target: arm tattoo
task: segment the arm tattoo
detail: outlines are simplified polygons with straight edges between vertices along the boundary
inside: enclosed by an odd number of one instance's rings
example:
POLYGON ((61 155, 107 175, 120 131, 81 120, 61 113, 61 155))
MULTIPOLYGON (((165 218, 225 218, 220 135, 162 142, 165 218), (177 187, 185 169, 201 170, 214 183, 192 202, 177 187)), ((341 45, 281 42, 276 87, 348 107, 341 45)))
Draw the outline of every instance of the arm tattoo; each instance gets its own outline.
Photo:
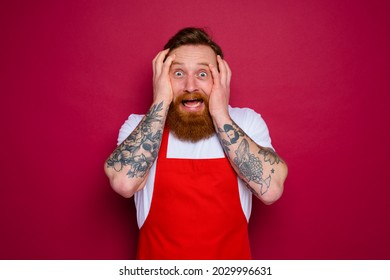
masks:
POLYGON ((233 124, 225 124, 222 128, 218 128, 218 136, 222 144, 223 150, 224 148, 225 153, 228 153, 230 150, 229 146, 236 143, 241 136, 244 136, 244 132, 233 122, 233 124), (227 138, 228 136, 229 141, 222 139, 221 135, 222 133, 226 134, 227 138))
POLYGON ((158 123, 163 124, 163 115, 160 114, 163 106, 163 102, 153 106, 146 115, 143 120, 124 142, 120 145, 117 148, 111 155, 107 162, 108 167, 112 167, 115 171, 120 172, 125 166, 129 166, 130 168, 127 174, 129 178, 139 177, 143 177, 149 169, 157 157, 161 142, 162 136, 162 127, 156 131, 154 133, 152 129, 154 123, 158 123))
POLYGON ((244 138, 241 142, 238 148, 235 153, 236 157, 234 158, 234 162, 238 168, 240 173, 246 178, 248 182, 252 181, 260 185, 260 194, 262 195, 266 193, 270 186, 271 178, 270 174, 266 179, 263 179, 263 167, 260 159, 253 154, 250 153, 249 149, 249 145, 248 141, 244 138))
POLYGON ((254 154, 250 152, 248 140, 243 136, 247 136, 238 125, 234 122, 231 124, 225 124, 222 128, 218 128, 218 136, 225 152, 228 156, 233 144, 240 143, 235 153, 233 161, 237 168, 241 176, 245 179, 247 187, 257 196, 259 195, 249 184, 249 182, 253 182, 259 185, 260 195, 264 195, 269 189, 271 182, 271 176, 274 172, 274 169, 271 170, 271 174, 264 178, 264 174, 263 164, 267 162, 271 165, 280 163, 282 161, 272 149, 260 147, 258 153, 263 156, 263 163, 262 163, 261 159, 254 154), (228 139, 223 139, 222 134, 226 135, 228 139))
POLYGON ((264 157, 264 161, 270 163, 270 165, 273 165, 274 163, 279 164, 281 161, 283 164, 283 160, 278 156, 276 152, 275 152, 270 148, 261 148, 258 153, 264 157))

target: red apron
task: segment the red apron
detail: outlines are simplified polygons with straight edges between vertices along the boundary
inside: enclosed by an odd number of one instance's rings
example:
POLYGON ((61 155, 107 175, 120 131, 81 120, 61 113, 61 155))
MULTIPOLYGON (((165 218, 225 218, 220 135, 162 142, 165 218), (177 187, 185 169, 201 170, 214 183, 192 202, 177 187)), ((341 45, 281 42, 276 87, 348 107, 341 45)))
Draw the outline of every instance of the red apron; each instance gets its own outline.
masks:
POLYGON ((203 259, 251 259, 248 232, 248 224, 240 204, 237 176, 226 157, 215 159, 186 159, 166 158, 169 132, 165 128, 157 162, 155 182, 150 211, 140 231, 137 255, 137 259, 188 259, 192 260, 203 259))

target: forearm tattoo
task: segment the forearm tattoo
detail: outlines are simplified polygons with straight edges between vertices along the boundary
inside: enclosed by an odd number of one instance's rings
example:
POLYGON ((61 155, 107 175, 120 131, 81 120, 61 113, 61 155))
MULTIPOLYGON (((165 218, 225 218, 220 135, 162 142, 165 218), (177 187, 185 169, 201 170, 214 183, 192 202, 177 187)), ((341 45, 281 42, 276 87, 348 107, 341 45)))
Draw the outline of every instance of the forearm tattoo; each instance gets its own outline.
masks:
POLYGON ((163 123, 164 117, 161 113, 163 109, 163 102, 153 106, 145 116, 143 120, 124 142, 120 145, 117 148, 111 155, 107 161, 107 165, 119 173, 126 165, 130 167, 127 173, 129 178, 139 177, 143 177, 149 169, 157 157, 161 142, 162 137, 163 123), (160 124, 158 129, 152 129, 156 123, 160 124))
POLYGON ((260 195, 264 195, 268 190, 271 184, 272 176, 274 169, 271 169, 270 174, 264 174, 263 163, 268 163, 271 165, 278 164, 282 161, 275 152, 271 149, 258 146, 258 152, 256 153, 262 157, 255 156, 257 155, 253 153, 252 154, 249 148, 249 142, 245 137, 246 135, 238 125, 233 122, 232 124, 225 124, 222 128, 218 128, 218 136, 224 150, 227 155, 232 152, 231 150, 233 144, 239 143, 238 147, 234 152, 234 156, 233 161, 242 177, 246 182, 249 189, 257 196, 259 195, 248 183, 253 182, 259 185, 259 191, 260 195), (225 138, 227 135, 227 141, 225 138))

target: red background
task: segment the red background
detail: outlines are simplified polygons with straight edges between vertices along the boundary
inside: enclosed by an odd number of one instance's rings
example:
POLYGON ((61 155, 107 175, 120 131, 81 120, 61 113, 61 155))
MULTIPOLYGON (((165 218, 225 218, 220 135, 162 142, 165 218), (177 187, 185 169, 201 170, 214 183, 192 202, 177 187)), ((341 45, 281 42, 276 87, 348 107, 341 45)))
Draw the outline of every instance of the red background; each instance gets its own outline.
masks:
POLYGON ((0 9, 1 37, 1 118, 0 259, 126 259, 134 257, 137 235, 133 199, 127 200, 111 191, 103 170, 103 162, 115 147, 119 128, 130 113, 145 113, 151 102, 151 61, 170 36, 184 26, 208 27, 215 40, 222 46, 233 73, 231 105, 250 107, 261 113, 269 127, 274 146, 290 166, 283 198, 271 207, 255 201, 249 226, 254 259, 390 259, 390 219, 388 171, 389 167, 389 56, 388 1, 376 0, 349 1, 343 0, 309 1, 266 0, 254 1, 108 1, 17 1, 2 2, 0 9))

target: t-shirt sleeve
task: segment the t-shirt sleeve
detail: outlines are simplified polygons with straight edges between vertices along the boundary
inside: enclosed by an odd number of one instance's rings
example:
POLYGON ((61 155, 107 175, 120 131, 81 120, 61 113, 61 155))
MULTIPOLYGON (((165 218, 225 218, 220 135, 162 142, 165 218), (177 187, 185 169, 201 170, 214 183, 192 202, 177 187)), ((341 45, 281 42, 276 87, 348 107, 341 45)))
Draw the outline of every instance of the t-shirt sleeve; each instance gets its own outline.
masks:
POLYGON ((125 122, 121 127, 119 133, 117 143, 118 146, 125 140, 138 125, 142 119, 144 115, 131 114, 125 122))
POLYGON ((231 108, 230 114, 232 118, 237 124, 242 129, 243 129, 246 134, 259 145, 263 147, 268 147, 273 149, 271 142, 271 138, 270 137, 268 128, 264 120, 260 114, 251 109, 247 108, 231 108))

